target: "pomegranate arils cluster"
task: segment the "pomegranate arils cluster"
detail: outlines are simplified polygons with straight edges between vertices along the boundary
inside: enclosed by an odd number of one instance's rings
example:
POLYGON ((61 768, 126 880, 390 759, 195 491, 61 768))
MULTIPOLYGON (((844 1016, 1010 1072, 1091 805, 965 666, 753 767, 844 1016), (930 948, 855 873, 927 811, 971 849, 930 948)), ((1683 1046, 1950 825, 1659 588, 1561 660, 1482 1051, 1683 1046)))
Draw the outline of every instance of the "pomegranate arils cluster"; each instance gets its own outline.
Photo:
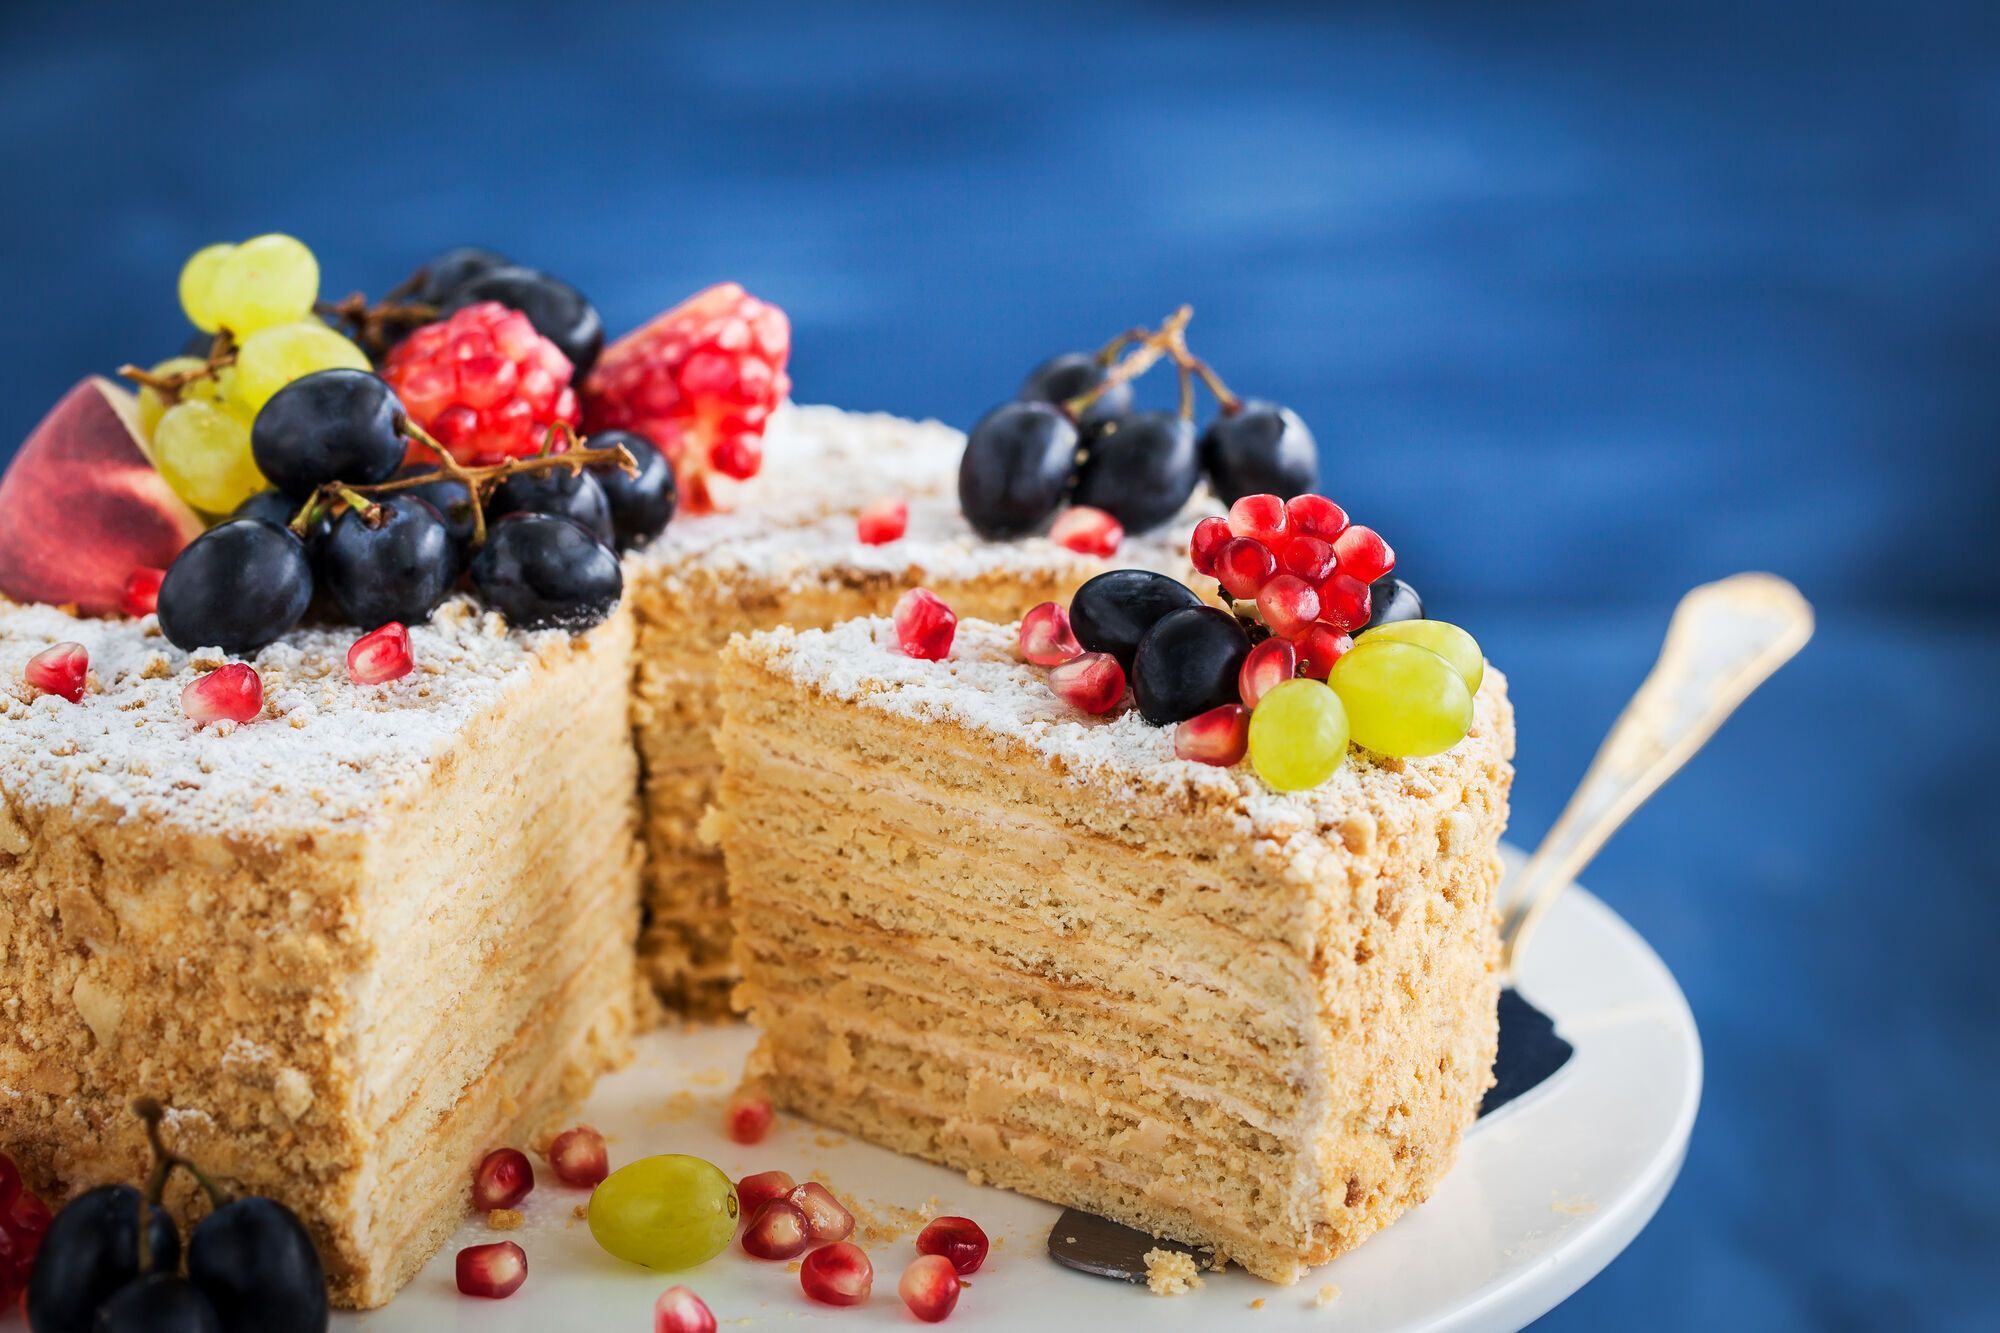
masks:
POLYGON ((700 1297, 684 1285, 674 1285, 665 1290, 656 1301, 654 1312, 654 1333, 716 1333, 718 1323, 710 1309, 700 1297))
POLYGON ((88 653, 81 643, 65 641, 54 645, 34 655, 25 665, 24 676, 27 683, 38 691, 62 698, 72 703, 80 703, 84 695, 89 664, 88 653))
POLYGON ((359 638, 350 646, 346 660, 349 680, 358 685, 384 684, 399 679, 413 671, 414 661, 409 632, 403 624, 392 621, 359 638))
POLYGON ((488 1153, 475 1170, 472 1191, 473 1206, 480 1211, 515 1208, 532 1191, 535 1182, 532 1165, 524 1153, 512 1148, 501 1148, 488 1153))
POLYGON ((893 624, 899 648, 907 656, 923 660, 939 660, 948 655, 955 635, 957 617, 948 605, 927 589, 915 588, 904 593, 893 608, 893 624))
POLYGON ((935 1323, 946 1319, 955 1307, 960 1293, 960 1276, 948 1258, 937 1255, 924 1255, 911 1263, 904 1272, 899 1283, 898 1291, 908 1309, 919 1321, 935 1323))
POLYGON ((1395 554, 1373 529, 1351 524, 1345 510, 1322 495, 1300 495, 1285 501, 1274 495, 1260 494, 1238 498, 1226 520, 1210 518, 1198 524, 1190 543, 1190 558, 1198 572, 1214 577, 1231 598, 1240 603, 1254 603, 1258 618, 1277 636, 1298 645, 1302 671, 1322 677, 1345 647, 1341 639, 1366 625, 1371 613, 1370 585, 1394 569, 1395 554))
POLYGON ((457 1287, 463 1295, 493 1299, 505 1299, 521 1287, 527 1275, 527 1256, 519 1245, 509 1240, 469 1247, 457 1253, 455 1266, 457 1287))
MULTIPOLYGON (((571 384, 573 366, 556 344, 538 332, 526 315, 494 302, 480 302, 413 332, 391 351, 381 367, 382 378, 392 386, 412 419, 448 448, 461 463, 482 464, 535 454, 556 422, 575 425, 579 418, 577 394, 571 384)), ((413 441, 407 461, 427 462, 431 455, 413 441)))
POLYGON ((184 714, 198 726, 218 722, 248 723, 258 717, 263 709, 263 691, 261 679, 253 668, 245 664, 232 663, 205 674, 185 687, 181 696, 181 706, 184 714))
POLYGON ((809 1298, 829 1305, 848 1306, 863 1304, 872 1291, 873 1268, 867 1256, 858 1246, 843 1241, 823 1246, 807 1255, 800 1268, 801 1287, 809 1298))
POLYGON ((593 1188, 609 1175, 607 1144, 602 1134, 588 1126, 579 1126, 559 1133, 549 1146, 547 1158, 557 1178, 562 1184, 576 1188, 593 1188))

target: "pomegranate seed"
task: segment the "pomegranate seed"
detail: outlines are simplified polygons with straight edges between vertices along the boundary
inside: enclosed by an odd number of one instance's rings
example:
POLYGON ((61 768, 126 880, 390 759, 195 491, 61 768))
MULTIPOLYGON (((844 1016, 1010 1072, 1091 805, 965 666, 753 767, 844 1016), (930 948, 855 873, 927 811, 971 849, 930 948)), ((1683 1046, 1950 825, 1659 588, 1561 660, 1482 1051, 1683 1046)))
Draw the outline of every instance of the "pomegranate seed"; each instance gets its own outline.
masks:
POLYGON ((830 1305, 849 1306, 861 1304, 868 1299, 872 1289, 872 1265, 864 1252, 852 1244, 840 1242, 816 1249, 804 1259, 800 1272, 801 1287, 810 1299, 830 1305))
POLYGON ((796 1183, 789 1173, 778 1169, 746 1175, 737 1185, 740 1214, 747 1218, 753 1216, 764 1203, 774 1199, 785 1199, 794 1188, 796 1183))
POLYGON ((773 1111, 769 1101, 763 1097, 734 1098, 728 1106, 726 1114, 726 1130, 731 1140, 739 1144, 753 1145, 762 1141, 769 1131, 773 1122, 773 1111))
POLYGON ((934 1254, 920 1256, 906 1268, 900 1280, 898 1290, 905 1304, 918 1319, 925 1322, 940 1322, 949 1316, 957 1303, 960 1292, 959 1275, 948 1258, 934 1254))
POLYGON ((684 1285, 674 1285, 663 1292, 656 1302, 654 1314, 654 1333, 717 1333, 717 1319, 702 1299, 684 1285))
POLYGON ((1294 497, 1285 504, 1292 531, 1309 535, 1330 543, 1335 541, 1348 526, 1349 518, 1340 506, 1323 496, 1309 494, 1294 497))
POLYGON ((464 1248, 456 1255, 456 1280, 459 1291, 465 1295, 493 1299, 504 1299, 519 1289, 527 1277, 527 1256, 519 1245, 509 1240, 464 1248))
POLYGON ((1239 671, 1239 692, 1244 705, 1253 709, 1267 691, 1297 674, 1298 657, 1293 643, 1283 638, 1271 637, 1256 645, 1245 659, 1239 671))
POLYGON ((1250 539, 1274 548, 1287 533, 1288 517, 1285 503, 1279 496, 1268 494, 1242 496, 1229 509, 1229 524, 1231 531, 1238 537, 1250 539))
POLYGON ((607 1143, 601 1133, 588 1126, 580 1126, 560 1133, 550 1144, 547 1158, 558 1180, 565 1185, 577 1188, 593 1188, 609 1175, 607 1143))
POLYGON ((16 1165, 11 1158, 4 1153, 0 1153, 0 1230, 6 1230, 4 1214, 21 1192, 22 1181, 16 1165))
POLYGON ((1284 572, 1294 575, 1316 586, 1336 570, 1337 560, 1333 547, 1327 542, 1312 535, 1296 535, 1285 540, 1280 555, 1280 565, 1284 572))
POLYGON ((1283 573, 1273 576, 1259 591, 1256 599, 1260 614, 1273 633, 1288 638, 1302 632, 1316 620, 1320 613, 1319 596, 1313 586, 1295 575, 1283 573))
POLYGON ((1251 708, 1240 704, 1225 704, 1176 724, 1174 739, 1175 754, 1181 759, 1222 767, 1230 767, 1241 761, 1247 752, 1251 708))
POLYGON ((1078 553, 1103 557, 1114 556, 1125 536, 1123 527, 1115 517, 1102 509, 1080 504, 1067 510, 1058 517, 1051 530, 1050 537, 1055 543, 1078 553))
POLYGON ((1051 669, 1048 679, 1051 689, 1064 701, 1083 712, 1094 715, 1106 713, 1118 706, 1126 692, 1126 677, 1122 665, 1109 653, 1091 652, 1082 654, 1051 669))
POLYGON ((899 647, 908 656, 923 660, 940 660, 949 653, 955 634, 957 617, 950 607, 927 589, 915 588, 904 593, 894 607, 893 622, 899 647))
POLYGON ((66 641, 54 645, 34 655, 26 662, 24 674, 28 684, 41 692, 79 703, 84 695, 89 660, 87 651, 81 643, 66 641))
POLYGON ((141 567, 132 571, 125 580, 120 597, 121 610, 129 617, 137 618, 156 612, 158 592, 166 571, 157 568, 141 567))
POLYGON ((855 1223, 853 1214, 824 1186, 817 1182, 809 1181, 794 1188, 788 1198, 804 1215, 812 1240, 816 1242, 842 1240, 852 1233, 855 1223))
POLYGON ((1232 597, 1244 600, 1254 599, 1265 582, 1274 576, 1277 570, 1276 559, 1268 548, 1251 539, 1235 537, 1225 544, 1216 557, 1216 577, 1232 597))
POLYGON ((742 1249, 753 1257, 766 1260, 788 1260, 804 1252, 814 1240, 804 1211, 787 1199, 770 1199, 762 1204, 751 1218, 741 1237, 742 1249))
POLYGON ((1057 666, 1081 654, 1082 649, 1074 633, 1067 611, 1057 603, 1045 602, 1034 607, 1022 620, 1017 637, 1017 645, 1023 658, 1030 663, 1046 667, 1057 666))
POLYGON ((1322 622, 1311 627, 1296 640, 1300 674, 1313 679, 1326 680, 1335 662, 1354 646, 1352 638, 1332 625, 1322 622))
POLYGON ((262 679, 247 664, 233 663, 209 672, 188 685, 182 693, 181 704, 184 714, 198 725, 225 720, 241 723, 249 722, 261 714, 263 703, 262 679))
POLYGON ((988 1254, 989 1243, 985 1232, 971 1219, 958 1216, 940 1216, 926 1225, 916 1239, 916 1248, 920 1254, 942 1256, 951 1261, 957 1273, 966 1277, 978 1271, 988 1254))
POLYGON ((868 545, 881 545, 901 538, 906 534, 908 523, 908 504, 900 498, 888 498, 876 502, 861 511, 856 520, 858 541, 868 545))
POLYGON ((486 1212, 495 1209, 512 1209, 528 1196, 535 1185, 532 1165, 524 1153, 512 1148, 501 1148, 488 1153, 475 1170, 473 1182, 473 1203, 476 1210, 486 1212))
POLYGON ((413 656, 408 630, 402 623, 392 621, 358 638, 351 646, 347 655, 348 678, 357 685, 381 684, 399 679, 413 671, 413 656))
POLYGON ((1365 584, 1370 583, 1393 570, 1395 566, 1394 553, 1383 538, 1367 526, 1357 525, 1348 528, 1333 542, 1341 572, 1365 584))
POLYGON ((1371 612, 1370 585, 1344 572, 1335 573, 1319 587, 1318 617, 1342 631, 1350 632, 1366 624, 1371 612))
POLYGON ((1197 572, 1211 576, 1215 575, 1217 554, 1234 536, 1227 520, 1219 517, 1210 517, 1202 520, 1195 527, 1190 544, 1190 559, 1197 572))

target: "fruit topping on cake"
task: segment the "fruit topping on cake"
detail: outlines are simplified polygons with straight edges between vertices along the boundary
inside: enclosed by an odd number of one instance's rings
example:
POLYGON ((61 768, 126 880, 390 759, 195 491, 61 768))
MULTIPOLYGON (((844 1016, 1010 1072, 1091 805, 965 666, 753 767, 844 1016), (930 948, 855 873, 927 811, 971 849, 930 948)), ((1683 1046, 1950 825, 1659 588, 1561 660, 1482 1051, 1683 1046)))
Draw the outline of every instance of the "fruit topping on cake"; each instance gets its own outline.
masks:
POLYGON ((898 497, 889 497, 870 504, 856 516, 856 537, 863 545, 881 545, 898 540, 906 534, 909 520, 909 508, 907 502, 898 497))
POLYGON ((914 588, 904 593, 894 607, 892 618, 898 644, 902 652, 910 657, 928 660, 940 660, 949 653, 957 625, 957 616, 948 605, 926 588, 914 588))
MULTIPOLYGON (((436 437, 461 463, 478 464, 535 454, 552 425, 575 425, 579 415, 571 362, 553 341, 539 333, 527 315, 494 301, 482 301, 414 331, 387 355, 380 373, 418 425, 436 437)), ((406 462, 428 462, 430 457, 419 443, 410 441, 406 462)))
POLYGON ((25 665, 24 674, 27 683, 37 691, 77 703, 83 699, 88 669, 88 652, 82 644, 67 641, 59 643, 32 656, 25 665))

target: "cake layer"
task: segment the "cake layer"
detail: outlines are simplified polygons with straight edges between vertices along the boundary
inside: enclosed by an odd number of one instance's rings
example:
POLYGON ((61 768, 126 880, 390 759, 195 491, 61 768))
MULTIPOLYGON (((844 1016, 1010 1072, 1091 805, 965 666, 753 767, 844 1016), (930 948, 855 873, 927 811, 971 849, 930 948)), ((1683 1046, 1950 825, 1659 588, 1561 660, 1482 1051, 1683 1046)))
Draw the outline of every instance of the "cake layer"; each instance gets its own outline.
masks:
POLYGON ((963 622, 951 658, 936 664, 901 657, 882 622, 856 621, 823 633, 772 632, 734 643, 723 655, 725 769, 715 822, 729 861, 744 1003, 762 1032, 749 1077, 782 1104, 839 1128, 1036 1195, 1221 1250, 1259 1275, 1285 1281, 1364 1238, 1424 1196, 1449 1164, 1489 1080, 1496 1030, 1495 848, 1505 816, 1513 728, 1500 673, 1489 671, 1470 736, 1446 755, 1404 762, 1353 752, 1340 774, 1310 793, 1276 794, 1246 768, 1212 769, 1173 758, 1171 735, 1128 713, 1104 721, 1077 714, 1049 693, 1042 672, 1015 661, 1009 628, 963 622))

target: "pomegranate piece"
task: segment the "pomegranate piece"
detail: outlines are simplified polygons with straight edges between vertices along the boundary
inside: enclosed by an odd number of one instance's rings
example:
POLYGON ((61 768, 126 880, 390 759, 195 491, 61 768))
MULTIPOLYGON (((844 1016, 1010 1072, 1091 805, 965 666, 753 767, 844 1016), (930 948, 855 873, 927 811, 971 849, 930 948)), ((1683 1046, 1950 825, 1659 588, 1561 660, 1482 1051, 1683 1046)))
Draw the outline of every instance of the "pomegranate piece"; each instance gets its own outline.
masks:
POLYGON ((656 1301, 654 1313, 654 1333, 717 1333, 717 1319, 701 1298, 684 1285, 675 1285, 665 1290, 656 1301))
POLYGON ((159 589, 164 579, 165 569, 142 567, 132 571, 126 578, 120 594, 120 610, 128 617, 137 618, 156 612, 159 589))
POLYGON ((796 1186, 796 1182, 790 1174, 781 1170, 770 1170, 745 1176, 736 1184, 740 1215, 746 1218, 752 1217, 763 1204, 774 1199, 785 1199, 796 1186))
POLYGON ((1251 708, 1240 704, 1225 704, 1176 724, 1174 739, 1175 754, 1180 759, 1222 767, 1230 767, 1241 761, 1247 752, 1251 708))
POLYGON ((1217 552, 1215 563, 1215 576, 1232 598, 1253 600, 1264 583, 1276 575, 1277 562, 1271 551, 1259 542, 1244 537, 1234 537, 1217 552))
POLYGON ((1124 538, 1124 528, 1115 517, 1106 511, 1092 506, 1078 505, 1065 510, 1057 519, 1051 529, 1050 538, 1058 545, 1081 554, 1108 557, 1114 556, 1124 538))
POLYGON ((1350 636, 1331 625, 1321 622, 1311 627, 1296 640, 1299 674, 1313 679, 1327 680, 1334 663, 1354 646, 1350 636))
POLYGON ((752 1216, 741 1237, 742 1249, 753 1257, 766 1260, 789 1260, 804 1252, 813 1242, 810 1225, 804 1212, 786 1198, 766 1200, 752 1216))
POLYGON ((1285 502, 1279 496, 1268 494, 1242 496, 1229 509, 1229 527, 1236 536, 1253 540, 1273 549, 1287 533, 1289 520, 1285 502))
POLYGON ((24 673, 27 683, 38 691, 60 697, 72 703, 80 703, 84 695, 89 661, 87 651, 81 643, 66 641, 54 645, 34 655, 25 665, 24 673))
MULTIPOLYGON (((555 343, 538 332, 526 315, 495 302, 479 302, 413 332, 389 352, 380 370, 414 421, 430 433, 463 464, 489 463, 538 452, 556 422, 575 424, 579 418, 577 395, 571 384, 573 366, 555 343)), ((432 451, 413 441, 408 448, 408 463, 434 462, 432 451)))
POLYGON ((1197 572, 1211 576, 1215 574, 1218 553, 1234 536, 1226 519, 1217 516, 1202 519, 1195 527, 1190 544, 1190 560, 1197 572))
POLYGON ((399 679, 413 671, 413 655, 409 632, 403 624, 392 621, 358 638, 347 652, 347 670, 350 681, 358 685, 382 684, 399 679))
POLYGON ((1369 584, 1347 574, 1344 568, 1322 583, 1318 591, 1318 617, 1342 632, 1351 632, 1368 622, 1371 610, 1371 597, 1369 584))
POLYGON ((898 1286, 899 1295, 914 1316, 924 1322, 939 1323, 950 1315, 958 1301, 960 1290, 960 1276, 949 1259, 941 1255, 930 1254, 919 1257, 905 1269, 898 1286))
POLYGON ((1334 542, 1348 526, 1348 516, 1340 506, 1323 496, 1309 494, 1294 497, 1286 503, 1289 526, 1293 532, 1312 536, 1329 543, 1334 542))
POLYGON ((1366 526, 1355 525, 1346 529, 1333 542, 1340 572, 1364 584, 1370 583, 1395 569, 1395 555, 1382 536, 1366 526))
POLYGON ((1331 544, 1313 535, 1294 535, 1285 540, 1279 554, 1280 567, 1286 573, 1294 575, 1316 586, 1336 571, 1337 558, 1331 544))
POLYGON ((22 1183, 17 1166, 7 1154, 0 1152, 0 1230, 6 1230, 5 1212, 21 1193, 22 1183))
POLYGON ((1088 714, 1099 715, 1115 709, 1124 698, 1127 682, 1123 667, 1113 655, 1101 651, 1081 654, 1051 669, 1048 679, 1051 689, 1068 704, 1088 714))
POLYGON ((603 1135, 590 1126, 580 1126, 559 1133, 549 1146, 546 1158, 560 1183, 576 1188, 593 1188, 609 1175, 608 1149, 603 1135))
POLYGON ((726 1112, 726 1130, 731 1140, 739 1144, 753 1145, 762 1141, 770 1130, 774 1117, 770 1101, 762 1097, 740 1097, 731 1100, 726 1112))
POLYGON ((181 695, 182 710, 189 719, 199 725, 222 721, 246 723, 262 714, 263 694, 261 679, 253 668, 245 664, 231 663, 206 674, 186 686, 181 695))
POLYGON ((881 545, 900 539, 906 534, 909 514, 907 502, 899 498, 888 498, 876 502, 861 511, 856 520, 857 538, 862 544, 881 545))
POLYGON ((1319 595, 1312 585, 1292 573, 1279 573, 1270 578, 1258 592, 1256 600, 1260 615, 1274 634, 1288 638, 1301 633, 1315 621, 1320 613, 1319 595))
POLYGON ((905 655, 922 660, 940 660, 949 653, 955 634, 957 618, 949 606, 926 588, 914 588, 904 593, 893 608, 893 622, 899 648, 905 655))
POLYGON ((1022 620, 1017 637, 1017 645, 1023 658, 1034 665, 1049 667, 1057 666, 1082 654, 1082 648, 1075 635, 1067 610, 1055 602, 1045 602, 1031 609, 1022 620))
POLYGON ((1287 639, 1271 637, 1253 647, 1239 670, 1239 693, 1245 706, 1254 708, 1265 693, 1278 684, 1291 679, 1297 674, 1298 657, 1294 644, 1287 639))
POLYGON ((464 1248, 456 1256, 456 1280, 459 1291, 464 1295, 492 1299, 504 1299, 519 1289, 527 1277, 527 1256, 519 1245, 509 1240, 464 1248))
POLYGON ((968 1276, 978 1271, 987 1256, 989 1249, 988 1237, 977 1223, 965 1217, 947 1215, 933 1219, 918 1235, 914 1246, 921 1255, 940 1255, 949 1260, 959 1275, 968 1276))
POLYGON ((795 1187, 788 1196, 790 1202, 803 1213, 812 1241, 818 1242, 843 1240, 852 1233, 855 1224, 854 1215, 824 1186, 812 1180, 795 1187))
POLYGON ((515 1148, 501 1148, 488 1153, 475 1170, 472 1189, 473 1205, 478 1211, 487 1212, 496 1209, 513 1209, 529 1195, 535 1183, 532 1165, 524 1153, 515 1148))
POLYGON ((836 1306, 852 1306, 864 1303, 871 1293, 873 1273, 871 1264, 864 1251, 850 1243, 838 1242, 815 1250, 805 1258, 799 1271, 802 1290, 812 1300, 836 1306))

